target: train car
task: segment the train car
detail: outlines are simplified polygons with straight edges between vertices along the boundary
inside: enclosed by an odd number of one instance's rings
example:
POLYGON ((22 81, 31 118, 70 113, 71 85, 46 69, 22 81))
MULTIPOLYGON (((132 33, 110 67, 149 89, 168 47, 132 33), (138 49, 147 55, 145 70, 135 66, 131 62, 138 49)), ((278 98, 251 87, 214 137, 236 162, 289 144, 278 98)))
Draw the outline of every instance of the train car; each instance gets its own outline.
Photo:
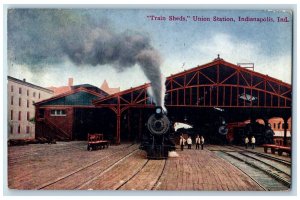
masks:
POLYGON ((141 141, 140 149, 145 150, 147 153, 147 158, 150 159, 167 159, 168 157, 168 152, 171 151, 175 150, 175 144, 173 138, 172 123, 164 112, 162 108, 163 107, 156 107, 155 109, 155 113, 151 115, 148 119, 147 124, 147 129, 148 131, 143 134, 142 143, 141 141))

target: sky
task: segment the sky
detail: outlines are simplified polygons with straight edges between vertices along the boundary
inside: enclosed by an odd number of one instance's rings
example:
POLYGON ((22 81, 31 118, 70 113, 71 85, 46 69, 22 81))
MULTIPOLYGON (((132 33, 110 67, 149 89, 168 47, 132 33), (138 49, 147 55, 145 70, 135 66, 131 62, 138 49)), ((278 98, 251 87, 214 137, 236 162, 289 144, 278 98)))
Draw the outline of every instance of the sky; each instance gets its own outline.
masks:
POLYGON ((69 77, 74 77, 74 84, 81 84, 88 83, 99 87, 106 78, 110 87, 121 87, 122 90, 143 84, 154 78, 153 74, 161 73, 165 77, 213 61, 219 53, 221 58, 233 64, 242 63, 254 63, 255 71, 268 75, 291 84, 292 48, 292 12, 282 10, 197 10, 137 9, 133 10, 125 9, 74 9, 68 10, 30 9, 24 10, 12 9, 8 10, 7 23, 8 48, 7 53, 8 75, 21 79, 25 78, 29 82, 45 87, 66 85, 69 77), (273 19, 273 22, 240 22, 238 17, 273 19), (215 16, 219 18, 231 18, 236 21, 212 21, 215 16), (169 21, 170 16, 185 18, 185 21, 169 21), (210 21, 193 21, 193 16, 210 19, 210 21), (167 20, 153 20, 146 16, 165 17, 167 20), (277 22, 278 17, 289 20, 289 22, 277 22))

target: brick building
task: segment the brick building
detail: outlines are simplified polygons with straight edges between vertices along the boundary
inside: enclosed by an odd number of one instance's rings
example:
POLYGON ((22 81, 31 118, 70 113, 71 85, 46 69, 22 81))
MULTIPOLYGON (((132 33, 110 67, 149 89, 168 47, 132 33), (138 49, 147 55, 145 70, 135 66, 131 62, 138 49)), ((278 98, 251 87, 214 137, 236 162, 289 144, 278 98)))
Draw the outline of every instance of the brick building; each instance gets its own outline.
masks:
POLYGON ((35 126, 34 122, 35 114, 35 110, 34 103, 48 98, 53 96, 53 91, 27 82, 25 79, 21 80, 8 76, 8 85, 7 83, 8 91, 8 139, 35 139, 35 126))
POLYGON ((106 120, 110 120, 104 110, 97 109, 92 103, 93 100, 105 97, 109 94, 94 86, 87 84, 70 86, 70 91, 51 97, 53 98, 46 99, 35 104, 36 108, 36 139, 40 139, 44 138, 48 139, 65 140, 85 140, 88 132, 99 132, 103 133, 103 127, 107 126, 109 122, 104 121, 106 120))
MULTIPOLYGON (((277 117, 275 118, 271 118, 269 121, 270 124, 275 134, 274 137, 274 143, 279 145, 283 145, 284 129, 284 120, 281 118, 277 117)), ((289 118, 287 122, 287 144, 290 145, 291 141, 291 133, 292 131, 291 126, 292 128, 291 118, 289 118)))
MULTIPOLYGON (((278 145, 283 145, 284 129, 284 122, 283 118, 277 117, 275 117, 270 119, 269 118, 268 122, 274 132, 274 143, 278 145)), ((287 137, 288 145, 290 145, 291 141, 292 125, 291 118, 289 118, 287 122, 287 137)), ((264 122, 262 119, 258 119, 257 122, 261 124, 264 124, 264 122)), ((246 123, 250 123, 250 120, 248 120, 244 122, 246 123)))

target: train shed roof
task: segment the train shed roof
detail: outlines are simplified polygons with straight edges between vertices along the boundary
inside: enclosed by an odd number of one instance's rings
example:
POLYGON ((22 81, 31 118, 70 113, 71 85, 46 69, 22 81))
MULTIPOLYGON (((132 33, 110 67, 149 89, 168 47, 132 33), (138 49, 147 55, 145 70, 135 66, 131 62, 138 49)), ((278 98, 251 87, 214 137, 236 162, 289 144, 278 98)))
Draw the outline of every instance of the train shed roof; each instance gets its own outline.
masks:
MULTIPOLYGON (((291 108, 291 95, 292 89, 291 85, 280 80, 228 62, 218 57, 218 58, 209 63, 169 76, 166 80, 166 90, 165 105, 170 107, 174 106, 195 107, 233 107, 237 108, 241 107, 254 108, 291 108)), ((154 103, 147 91, 152 84, 148 83, 143 85, 131 88, 93 101, 93 104, 99 107, 111 107, 119 105, 129 107, 153 107, 154 103)))

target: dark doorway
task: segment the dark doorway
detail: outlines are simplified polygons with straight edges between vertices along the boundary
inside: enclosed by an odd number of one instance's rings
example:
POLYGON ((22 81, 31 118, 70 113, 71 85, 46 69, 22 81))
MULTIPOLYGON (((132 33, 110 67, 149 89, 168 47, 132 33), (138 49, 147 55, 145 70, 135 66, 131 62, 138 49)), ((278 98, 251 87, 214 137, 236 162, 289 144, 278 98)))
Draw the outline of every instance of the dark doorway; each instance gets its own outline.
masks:
POLYGON ((76 108, 75 107, 74 112, 73 138, 75 140, 87 140, 87 134, 90 133, 99 133, 104 134, 104 139, 111 140, 113 139, 115 131, 115 126, 114 122, 116 121, 115 116, 115 115, 112 111, 108 109, 86 108, 76 108))

